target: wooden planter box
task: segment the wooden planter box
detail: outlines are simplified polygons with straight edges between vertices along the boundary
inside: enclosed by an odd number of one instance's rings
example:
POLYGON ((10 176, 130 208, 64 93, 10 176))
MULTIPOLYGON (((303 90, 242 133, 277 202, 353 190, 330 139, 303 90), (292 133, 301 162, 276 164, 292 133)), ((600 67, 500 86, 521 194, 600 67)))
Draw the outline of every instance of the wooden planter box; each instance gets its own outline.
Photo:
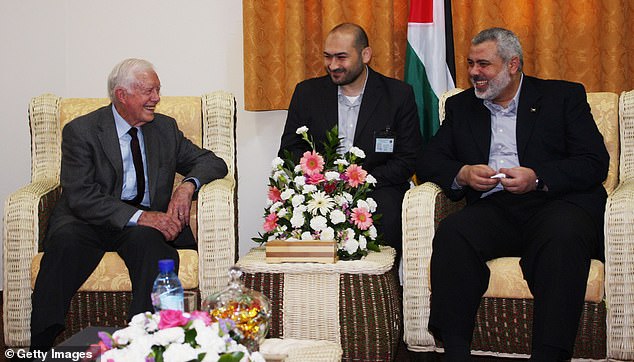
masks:
POLYGON ((337 243, 334 241, 293 241, 273 240, 266 243, 266 263, 284 263, 293 262, 304 263, 308 262, 321 263, 334 263, 338 260, 337 255, 337 243))

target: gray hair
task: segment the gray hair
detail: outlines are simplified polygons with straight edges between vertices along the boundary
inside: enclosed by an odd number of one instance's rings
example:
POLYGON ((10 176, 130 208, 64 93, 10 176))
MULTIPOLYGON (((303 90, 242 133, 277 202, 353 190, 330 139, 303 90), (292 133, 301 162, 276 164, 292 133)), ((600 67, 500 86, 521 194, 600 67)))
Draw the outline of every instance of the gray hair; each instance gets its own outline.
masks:
POLYGON ((523 53, 521 45, 518 38, 512 31, 502 28, 490 28, 482 31, 475 36, 471 41, 472 45, 478 45, 487 41, 492 41, 496 42, 498 55, 502 58, 505 63, 511 60, 512 57, 517 56, 520 62, 519 69, 518 69, 521 73, 523 66, 523 53))
POLYGON ((150 71, 155 72, 154 66, 148 61, 141 59, 130 58, 122 61, 114 67, 108 77, 108 93, 109 97, 112 102, 116 101, 115 91, 119 86, 130 91, 137 80, 136 75, 141 72, 150 71))

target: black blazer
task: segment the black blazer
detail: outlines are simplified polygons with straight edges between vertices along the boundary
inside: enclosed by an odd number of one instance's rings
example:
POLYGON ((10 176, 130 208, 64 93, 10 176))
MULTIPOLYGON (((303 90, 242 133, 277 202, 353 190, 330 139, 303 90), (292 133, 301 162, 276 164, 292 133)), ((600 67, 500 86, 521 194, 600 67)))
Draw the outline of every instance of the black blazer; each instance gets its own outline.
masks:
MULTIPOLYGON (((409 179, 414 172, 416 156, 422 143, 416 104, 411 86, 401 81, 381 75, 368 67, 368 78, 360 108, 353 144, 364 151, 367 156, 362 166, 377 179, 377 188, 392 186, 407 187, 409 179), (392 154, 375 152, 375 134, 389 128, 395 135, 395 148, 392 154)), ((296 129, 307 125, 319 151, 323 150, 322 143, 326 140, 325 133, 338 123, 338 112, 337 85, 327 76, 305 80, 297 85, 290 103, 284 131, 282 135, 279 156, 285 148, 298 156, 309 149, 309 145, 295 133, 296 129)))
MULTIPOLYGON (((584 88, 581 84, 554 80, 545 80, 524 76, 520 93, 517 117, 516 135, 519 161, 521 166, 533 169, 548 187, 547 196, 570 201, 587 211, 602 229, 606 195, 602 182, 607 176, 609 157, 602 137, 591 114, 584 88)), ((488 164, 491 136, 490 113, 471 88, 447 99, 445 120, 418 160, 416 172, 422 180, 438 183, 453 200, 466 196, 468 204, 480 198, 481 193, 467 187, 459 192, 451 190, 451 185, 460 168, 466 164, 488 164)))
MULTIPOLYGON (((112 109, 109 105, 73 120, 64 127, 62 135, 62 149, 61 176, 62 196, 55 208, 49 224, 49 234, 64 224, 78 220, 94 225, 123 229, 131 217, 138 209, 120 200, 123 180, 123 163, 112 109)), ((176 172, 188 177, 196 177, 203 184, 226 175, 227 167, 224 161, 208 150, 202 149, 184 137, 173 118, 157 113, 153 121, 142 126, 146 154, 151 210, 166 212, 170 200, 176 172)))

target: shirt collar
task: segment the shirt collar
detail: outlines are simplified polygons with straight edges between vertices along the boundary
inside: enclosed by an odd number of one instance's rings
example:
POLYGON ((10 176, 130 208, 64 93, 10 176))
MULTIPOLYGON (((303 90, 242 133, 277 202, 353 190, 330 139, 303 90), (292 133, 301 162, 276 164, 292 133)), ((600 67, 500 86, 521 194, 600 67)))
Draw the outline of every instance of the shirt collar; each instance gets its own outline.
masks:
POLYGON ((128 133, 128 132, 132 127, 117 111, 113 103, 112 107, 116 128, 117 130, 118 138, 120 138, 124 135, 128 133))

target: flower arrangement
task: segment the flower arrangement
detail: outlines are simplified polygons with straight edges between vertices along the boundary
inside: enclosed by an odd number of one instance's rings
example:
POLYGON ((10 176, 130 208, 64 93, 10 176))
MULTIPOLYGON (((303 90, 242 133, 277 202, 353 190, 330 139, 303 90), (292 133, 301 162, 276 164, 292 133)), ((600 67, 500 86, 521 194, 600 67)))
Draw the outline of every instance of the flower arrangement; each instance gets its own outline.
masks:
POLYGON ((296 165, 290 152, 285 151, 284 159, 277 157, 273 160, 263 224, 264 233, 252 240, 261 243, 276 239, 287 240, 336 240, 339 259, 344 260, 359 259, 367 254, 368 250, 379 251, 380 239, 375 224, 381 218, 376 212, 377 203, 366 194, 376 185, 376 179, 360 166, 366 154, 357 147, 352 147, 348 152, 341 154, 337 153, 340 143, 336 126, 327 132, 323 155, 316 151, 314 142, 308 133, 308 128, 304 126, 297 129, 296 133, 311 146, 312 151, 306 151, 296 165))
POLYGON ((175 310, 163 310, 156 314, 148 312, 135 315, 130 322, 128 327, 116 331, 111 335, 105 332, 99 332, 100 342, 92 347, 93 356, 98 355, 101 361, 111 362, 128 361, 164 362, 189 361, 254 362, 265 362, 264 357, 258 352, 249 353, 246 347, 236 342, 238 338, 233 321, 229 320, 223 320, 213 323, 209 313, 198 311, 187 313, 175 310))

